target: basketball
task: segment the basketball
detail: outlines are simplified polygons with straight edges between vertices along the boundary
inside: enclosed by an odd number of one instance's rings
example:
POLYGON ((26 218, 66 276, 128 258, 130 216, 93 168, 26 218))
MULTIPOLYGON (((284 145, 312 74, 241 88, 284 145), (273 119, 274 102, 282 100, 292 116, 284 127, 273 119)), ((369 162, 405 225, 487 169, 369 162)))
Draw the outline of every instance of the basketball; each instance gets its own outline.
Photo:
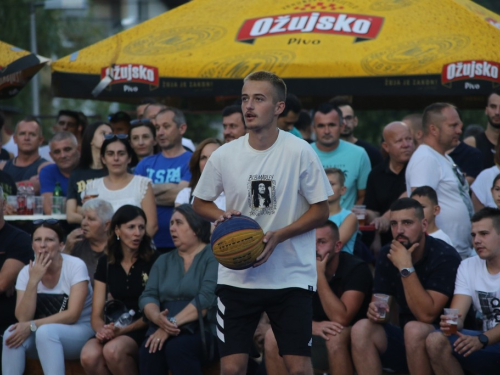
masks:
POLYGON ((239 270, 248 268, 252 266, 257 258, 263 251, 265 245, 262 241, 264 234, 262 229, 256 221, 246 216, 232 216, 231 218, 219 223, 212 234, 211 241, 212 250, 215 257, 219 263, 228 268, 235 270, 239 270))

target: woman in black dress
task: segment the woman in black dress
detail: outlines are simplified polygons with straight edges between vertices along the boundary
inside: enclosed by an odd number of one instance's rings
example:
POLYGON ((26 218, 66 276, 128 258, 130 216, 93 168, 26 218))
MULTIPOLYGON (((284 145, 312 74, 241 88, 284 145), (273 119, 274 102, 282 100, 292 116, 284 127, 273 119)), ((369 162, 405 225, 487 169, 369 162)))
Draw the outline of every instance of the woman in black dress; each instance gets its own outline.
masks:
POLYGON ((141 208, 130 205, 123 205, 113 216, 110 227, 110 236, 108 242, 108 255, 99 259, 94 279, 94 294, 91 321, 92 327, 96 332, 95 338, 89 340, 82 350, 81 357, 82 366, 88 374, 102 375, 115 374, 138 374, 137 359, 139 346, 144 339, 148 327, 142 318, 142 313, 139 309, 138 300, 146 284, 151 267, 156 259, 158 254, 151 248, 151 239, 146 233, 146 216, 141 208), (134 310, 135 314, 132 323, 125 327, 118 327, 113 323, 106 324, 104 317, 104 310, 106 297, 112 298, 124 303, 127 311, 134 310))

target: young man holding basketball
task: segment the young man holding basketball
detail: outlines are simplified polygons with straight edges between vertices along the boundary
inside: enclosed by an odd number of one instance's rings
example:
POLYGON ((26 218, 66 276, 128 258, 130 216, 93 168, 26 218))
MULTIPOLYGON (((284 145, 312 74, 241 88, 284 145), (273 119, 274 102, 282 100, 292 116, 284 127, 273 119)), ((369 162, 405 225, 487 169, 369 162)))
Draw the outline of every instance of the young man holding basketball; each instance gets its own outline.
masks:
POLYGON ((332 191, 318 157, 307 143, 288 133, 278 129, 277 120, 285 105, 286 86, 280 78, 270 72, 255 72, 245 78, 242 93, 242 106, 248 134, 221 147, 213 153, 207 164, 195 191, 194 209, 202 216, 216 223, 229 219, 233 215, 247 215, 257 220, 265 233, 265 249, 252 268, 244 270, 232 270, 219 265, 217 296, 218 294, 218 333, 222 374, 245 374, 253 335, 263 311, 268 314, 282 356, 288 371, 294 374, 312 374, 310 356, 312 329, 312 293, 316 288, 315 228, 329 218, 327 199, 332 191), (259 180, 269 189, 270 203, 256 206, 252 186, 259 180), (229 210, 225 212, 217 208, 213 202, 223 190, 226 195, 226 204, 229 210))

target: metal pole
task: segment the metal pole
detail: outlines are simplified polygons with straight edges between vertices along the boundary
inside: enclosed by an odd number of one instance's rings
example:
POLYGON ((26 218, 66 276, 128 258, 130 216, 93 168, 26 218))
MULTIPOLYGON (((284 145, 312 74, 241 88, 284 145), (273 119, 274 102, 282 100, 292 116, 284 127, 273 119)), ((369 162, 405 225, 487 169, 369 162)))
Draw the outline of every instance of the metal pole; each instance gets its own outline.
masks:
MULTIPOLYGON (((30 5, 30 34, 31 52, 37 55, 37 48, 36 25, 36 3, 32 2, 30 5)), ((39 79, 38 74, 36 74, 32 79, 31 94, 32 92, 32 116, 39 116, 40 112, 39 95, 39 79)))

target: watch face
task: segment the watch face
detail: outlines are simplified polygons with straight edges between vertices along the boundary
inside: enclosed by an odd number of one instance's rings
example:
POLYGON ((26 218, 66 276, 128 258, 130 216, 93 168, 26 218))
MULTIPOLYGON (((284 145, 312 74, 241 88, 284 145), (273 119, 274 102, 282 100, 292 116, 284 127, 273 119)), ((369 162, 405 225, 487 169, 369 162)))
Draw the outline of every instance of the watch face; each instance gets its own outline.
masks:
POLYGON ((489 341, 488 337, 483 334, 480 334, 478 337, 480 342, 483 344, 483 347, 487 345, 489 341))

